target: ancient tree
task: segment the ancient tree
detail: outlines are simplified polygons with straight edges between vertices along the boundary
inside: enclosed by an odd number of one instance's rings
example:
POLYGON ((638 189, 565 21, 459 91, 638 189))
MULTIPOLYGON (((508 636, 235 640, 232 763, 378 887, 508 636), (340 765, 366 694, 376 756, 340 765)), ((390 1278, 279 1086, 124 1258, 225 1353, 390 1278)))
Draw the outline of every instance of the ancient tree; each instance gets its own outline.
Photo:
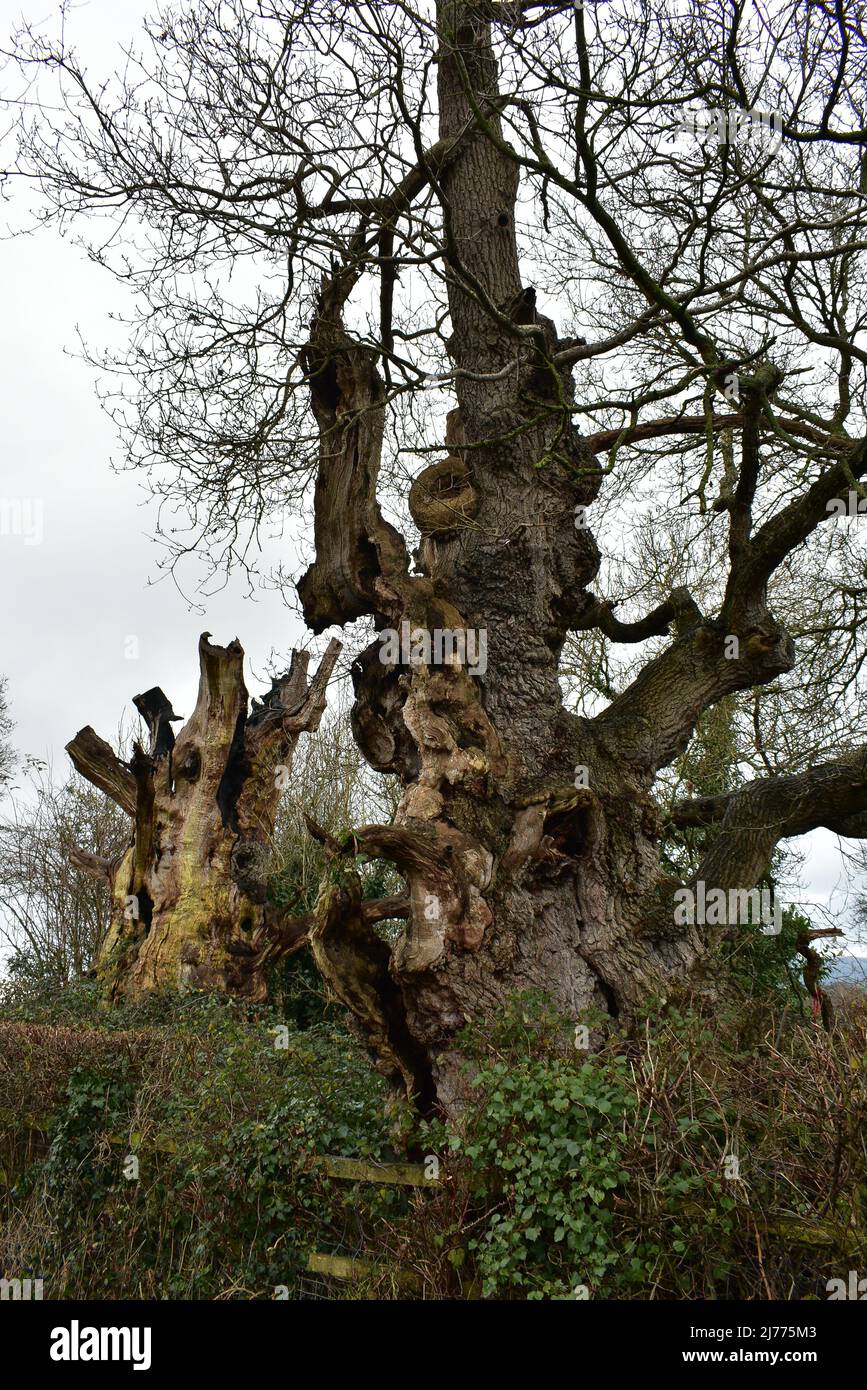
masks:
POLYGON ((222 648, 212 643, 205 632, 199 642, 200 679, 196 707, 176 738, 171 724, 180 720, 160 687, 136 696, 133 702, 151 733, 147 749, 136 743, 128 764, 88 725, 66 747, 75 768, 130 816, 130 842, 116 858, 104 859, 82 850, 72 851, 79 869, 108 882, 112 900, 111 923, 99 956, 98 973, 110 998, 158 987, 218 989, 257 1001, 265 997, 264 965, 277 942, 285 953, 304 943, 304 928, 285 921, 268 899, 268 872, 272 834, 280 795, 291 773, 292 756, 300 734, 317 729, 325 707, 325 691, 340 645, 334 641, 308 684, 309 653, 295 652, 290 668, 261 700, 250 703, 243 677, 244 651, 237 640, 222 648))
MULTIPOLYGON (((311 517, 315 551, 296 587, 311 632, 353 634, 354 734, 370 765, 399 779, 403 795, 393 824, 362 825, 329 846, 334 868, 312 920, 298 922, 330 987, 353 1013, 380 1065, 425 1103, 459 1104, 463 1079, 456 1033, 524 988, 543 989, 569 1019, 591 1006, 615 1018, 685 987, 714 989, 715 949, 736 921, 679 919, 673 896, 683 886, 741 896, 760 882, 778 845, 822 825, 850 838, 867 836, 867 760, 860 709, 864 634, 865 318, 865 47, 855 7, 694 2, 671 16, 635 1, 577 6, 554 0, 439 0, 438 4, 206 1, 152 23, 133 69, 109 95, 56 41, 29 33, 16 46, 25 72, 57 76, 66 114, 22 119, 20 170, 40 183, 49 213, 108 213, 127 242, 119 263, 104 237, 98 253, 142 292, 142 320, 127 364, 140 387, 134 414, 115 401, 136 464, 165 463, 157 487, 185 506, 215 564, 245 555, 240 539, 280 507, 311 517), (694 796, 677 773, 703 720, 727 700, 736 732, 725 786, 694 796), (363 903, 353 866, 359 855, 387 858, 407 885, 400 902, 363 903), (708 829, 706 853, 681 881, 670 845, 688 827, 708 829), (391 948, 375 927, 386 916, 404 923, 391 948), (257 269, 247 298, 231 276, 245 263, 257 269)), ((211 853, 237 857, 260 813, 231 800, 237 699, 201 737, 231 654, 204 648, 202 708, 165 762, 166 719, 128 772, 105 774, 140 822, 126 887, 156 916, 162 881, 191 906, 198 940, 232 939, 188 962, 191 978, 253 988, 240 947, 268 924, 256 897, 235 874, 234 900, 191 901, 211 853), (174 836, 168 865, 155 861, 150 802, 174 836)), ((153 980, 162 938, 152 925, 129 984, 153 980)), ((244 726, 255 746, 268 706, 244 726)))

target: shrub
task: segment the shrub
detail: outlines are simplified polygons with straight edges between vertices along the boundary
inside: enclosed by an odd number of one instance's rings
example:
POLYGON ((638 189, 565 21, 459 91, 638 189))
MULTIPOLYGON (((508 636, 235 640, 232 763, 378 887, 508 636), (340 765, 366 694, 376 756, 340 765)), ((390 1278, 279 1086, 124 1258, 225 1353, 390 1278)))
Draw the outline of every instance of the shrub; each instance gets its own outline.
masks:
POLYGON ((465 1276, 478 1278, 483 1296, 530 1298, 824 1298, 827 1278, 867 1265, 867 1230, 862 1213, 867 1192, 867 1095, 864 1013, 830 1035, 787 1011, 766 1010, 760 1023, 736 1011, 713 1014, 652 1008, 631 1037, 612 1034, 597 1054, 565 1048, 566 1028, 557 1029, 544 1001, 533 995, 517 998, 489 1034, 464 1037, 477 1052, 472 1085, 476 1099, 455 1131, 430 1130, 428 1140, 451 1148, 453 1179, 466 1195, 462 1205, 453 1192, 434 1199, 442 1205, 444 1244, 465 1276), (459 1227, 449 1217, 456 1208, 462 1212, 459 1227))
MULTIPOLYGON (((0 1078, 8 1107, 23 1111, 28 1080, 51 1119, 41 1144, 13 1154, 20 1175, 0 1231, 0 1268, 45 1279, 49 1297, 245 1297, 304 1296, 308 1251, 358 1255, 373 1268, 363 1283, 320 1287, 326 1295, 528 1298, 810 1298, 826 1296, 826 1280, 867 1266, 864 1207, 867 1196, 867 1011, 844 1011, 833 1035, 792 1009, 740 1003, 723 1009, 652 1007, 628 1036, 585 1020, 598 1052, 574 1046, 579 1037, 539 995, 521 995, 486 1028, 465 1031, 471 1101, 458 1124, 408 1122, 349 1035, 333 1020, 288 1029, 277 1012, 206 995, 158 996, 107 1015, 74 997, 42 1006, 42 1021, 0 1023, 8 1063, 0 1078), (381 1161, 404 1156, 406 1147, 441 1159, 441 1180, 418 1190, 331 1181, 313 1161, 316 1154, 333 1153, 381 1161), (80 1016, 77 1028, 58 1023, 65 1007, 80 1016)), ((38 1019, 36 1005, 15 1006, 38 1019)))

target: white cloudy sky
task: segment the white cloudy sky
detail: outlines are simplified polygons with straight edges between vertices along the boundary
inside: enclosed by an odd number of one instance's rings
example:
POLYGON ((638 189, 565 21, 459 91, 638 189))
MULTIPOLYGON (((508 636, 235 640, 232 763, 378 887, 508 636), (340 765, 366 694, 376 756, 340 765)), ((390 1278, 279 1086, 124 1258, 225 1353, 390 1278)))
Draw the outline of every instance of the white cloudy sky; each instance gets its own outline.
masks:
MULTIPOLYGON (((303 632, 276 592, 263 592, 252 601, 240 577, 194 612, 170 580, 155 584, 159 551, 151 539, 155 514, 133 476, 113 474, 110 460, 120 454, 111 424, 96 402, 93 371, 73 355, 79 329, 93 346, 105 346, 117 332, 108 315, 119 307, 117 284, 89 262, 72 243, 51 230, 0 242, 0 497, 43 507, 43 543, 27 544, 23 535, 0 535, 0 591, 2 606, 0 673, 7 675, 18 750, 51 759, 59 771, 65 762, 64 743, 85 723, 111 738, 133 695, 159 683, 180 713, 190 714, 197 682, 196 644, 200 631, 210 630, 219 643, 239 636, 248 656, 248 686, 254 693, 267 683, 262 676, 273 652, 287 653, 303 632), (138 659, 128 659, 129 637, 138 639, 138 659)), ((92 73, 109 70, 119 43, 134 36, 139 18, 153 7, 138 0, 86 0, 72 8, 67 28, 92 73)), ((835 837, 821 831, 810 838, 801 898, 845 911, 850 881, 835 837)), ((19 15, 36 24, 57 14, 58 0, 22 0, 4 7, 4 31, 19 15)), ((20 227, 26 221, 27 193, 19 188, 0 210, 2 228, 20 227)), ((274 548, 274 560, 288 560, 274 548)))
MULTIPOLYGON (((252 602, 241 578, 204 604, 204 614, 193 610, 169 579, 159 580, 154 510, 133 475, 113 473, 110 460, 121 455, 113 428, 96 400, 94 371, 76 357, 79 330, 94 348, 117 340, 118 328, 108 317, 121 306, 116 281, 86 260, 79 249, 52 229, 0 243, 0 348, 3 384, 0 405, 3 498, 43 509, 43 543, 30 545, 24 536, 0 535, 0 590, 4 605, 0 672, 7 675, 19 749, 62 762, 64 743, 86 722, 111 737, 131 696, 157 683, 165 688, 179 713, 190 713, 197 683, 196 642, 203 629, 223 644, 238 635, 248 654, 248 684, 255 693, 268 682, 262 677, 271 651, 287 652, 303 632, 276 592, 261 592, 252 602), (139 658, 129 660, 130 636, 137 638, 139 658)), ((68 28, 93 72, 109 67, 119 42, 135 33, 137 19, 149 8, 139 0, 90 0, 75 7, 68 28)), ((20 186, 0 212, 4 229, 26 224, 27 194, 20 186)), ((57 5, 48 0, 19 1, 17 12, 34 21, 50 16, 57 5)), ((287 558, 272 546, 274 561, 287 558)))

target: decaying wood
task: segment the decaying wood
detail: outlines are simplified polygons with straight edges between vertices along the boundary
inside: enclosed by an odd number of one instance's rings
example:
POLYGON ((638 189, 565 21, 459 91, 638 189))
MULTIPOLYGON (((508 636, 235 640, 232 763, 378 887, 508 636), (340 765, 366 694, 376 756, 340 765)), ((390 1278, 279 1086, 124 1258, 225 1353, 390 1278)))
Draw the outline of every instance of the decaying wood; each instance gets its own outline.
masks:
MULTIPOLYGON (((515 224, 518 174, 494 101, 498 79, 488 20, 478 7, 452 2, 438 5, 440 138, 453 154, 434 174, 442 212, 456 405, 448 415, 444 461, 422 471, 410 490, 409 509, 422 537, 410 570, 404 540, 384 521, 376 499, 386 393, 374 353, 347 334, 342 311, 360 271, 351 258, 325 278, 307 352, 308 382, 320 436, 316 508, 317 559, 298 587, 313 630, 369 614, 378 629, 484 629, 487 667, 471 675, 462 662, 388 664, 379 634, 353 664, 355 738, 372 767, 399 777, 403 794, 392 826, 360 826, 340 841, 321 835, 333 866, 312 919, 283 927, 290 942, 308 933, 315 959, 333 994, 345 1003, 382 1070, 423 1104, 458 1110, 466 1098, 465 1065, 455 1038, 468 1019, 486 1016, 519 990, 541 989, 568 1018, 591 1006, 616 1019, 687 981, 702 989, 715 934, 675 925, 671 898, 677 885, 662 869, 658 843, 675 825, 720 828, 700 873, 713 885, 756 883, 781 835, 832 822, 855 834, 867 810, 867 780, 860 760, 677 806, 665 825, 651 795, 658 771, 687 748, 701 712, 728 694, 766 683, 793 668, 794 644, 768 606, 767 577, 842 487, 843 474, 862 477, 867 465, 857 447, 832 464, 811 492, 753 534, 752 516, 763 409, 779 383, 775 369, 760 364, 744 381, 739 411, 713 416, 711 427, 743 430, 743 466, 724 502, 730 525, 731 576, 720 614, 707 618, 684 587, 637 621, 621 622, 611 604, 589 592, 601 558, 591 531, 576 524, 576 510, 594 501, 604 476, 595 455, 620 441, 603 433, 583 441, 571 422, 572 364, 583 354, 537 310, 535 290, 521 281, 515 224), (666 639, 638 676, 596 719, 579 719, 565 710, 557 670, 568 631, 595 629, 614 642, 666 639), (358 854, 389 859, 406 881, 404 926, 390 950, 360 900, 350 861, 358 854)), ((708 428, 705 415, 658 428, 658 434, 708 428)), ((357 247, 379 237, 360 214, 357 247)))
POLYGON ((68 854, 69 861, 73 866, 94 879, 101 880, 111 884, 113 872, 115 866, 113 861, 77 847, 73 847, 68 854))
MULTIPOLYGON (((265 956, 260 948, 268 923, 275 931, 279 915, 267 901, 268 852, 278 804, 299 735, 317 729, 325 707, 325 690, 341 644, 332 640, 312 681, 307 680, 309 653, 295 652, 288 672, 250 709, 243 677, 243 651, 237 640, 221 648, 205 632, 199 642, 200 682, 195 709, 175 740, 171 725, 179 719, 159 687, 134 698, 151 734, 147 750, 137 743, 127 768, 91 730, 83 730, 68 747, 77 769, 130 810, 133 820, 131 844, 121 859, 108 866, 77 850, 71 857, 79 868, 109 878, 112 894, 112 921, 98 961, 98 973, 110 998, 169 985, 217 989, 256 1000, 265 997, 265 956)), ((306 940, 306 933, 283 928, 284 953, 306 940)))
MULTIPOLYGON (((619 1020, 687 985, 713 992, 714 931, 676 921, 662 840, 685 828, 713 832, 692 882, 746 891, 764 876, 777 843, 821 825, 867 839, 867 759, 863 748, 792 777, 764 777, 728 793, 679 802, 664 820, 653 797, 659 773, 688 749, 702 714, 727 696, 765 686, 794 669, 794 641, 772 606, 773 574, 829 515, 829 505, 867 478, 867 443, 843 435, 846 413, 792 420, 795 392, 780 393, 780 369, 754 353, 738 364, 738 409, 712 408, 727 371, 694 295, 658 283, 611 212, 593 148, 599 128, 587 107, 590 67, 575 102, 575 176, 544 154, 550 135, 528 107, 501 90, 492 25, 522 26, 521 6, 437 0, 434 40, 440 139, 425 151, 419 126, 413 166, 366 197, 338 174, 316 204, 304 168, 293 185, 295 244, 314 248, 317 299, 301 363, 319 440, 313 517, 316 556, 297 588, 311 630, 368 619, 375 635, 352 663, 354 737, 371 767, 399 778, 401 797, 392 825, 359 827, 339 838, 309 827, 328 849, 329 873, 314 911, 293 917, 266 901, 268 842, 275 807, 274 768, 320 717, 329 659, 309 686, 303 653, 262 702, 248 711, 239 647, 202 644, 200 700, 175 742, 172 704, 158 687, 136 698, 151 737, 125 767, 89 728, 69 745, 75 765, 132 816, 134 840, 119 866, 76 860, 85 871, 111 876, 116 909, 101 969, 114 992, 180 981, 261 997, 265 965, 308 944, 330 991, 345 1004, 383 1073, 424 1107, 458 1111, 468 1095, 459 1035, 468 1020, 485 1020, 520 991, 541 991, 570 1020, 590 1009, 619 1020), (584 515, 602 489, 604 453, 651 440, 734 437, 708 518, 727 536, 729 564, 720 603, 707 614, 683 586, 635 617, 594 592, 602 554, 584 515), (637 314, 592 344, 560 334, 522 278, 517 230, 522 159, 527 182, 575 200, 602 238, 598 262, 623 277, 637 314), (445 291, 450 369, 431 383, 454 392, 443 438, 423 441, 445 458, 418 473, 406 501, 420 539, 413 554, 377 498, 386 415, 394 398, 414 399, 413 330, 393 321, 401 271, 422 259, 445 291), (708 382, 707 407, 580 435, 573 365, 635 342, 652 325, 674 335, 691 383, 708 382), (564 706, 559 670, 565 641, 576 630, 631 645, 654 639, 653 655, 595 718, 580 718, 564 706), (485 633, 486 663, 472 672, 462 657, 384 658, 384 634, 407 630, 485 633), (805 440, 818 467, 776 510, 762 493, 762 446, 767 435, 805 440), (406 885, 392 897, 364 903, 352 860, 361 855, 388 859, 406 885), (380 343, 360 339, 364 307, 349 300, 362 278, 379 275, 380 343), (403 222, 422 193, 429 200, 421 222, 403 222), (308 241, 313 224, 327 228, 322 244, 308 241)), ((574 13, 577 61, 588 63, 580 5, 574 13)), ((811 991, 818 957, 802 939, 811 991)), ((653 390, 641 409, 664 406, 653 390)))
POLYGON ((435 1099, 425 1051, 409 1032, 400 988, 390 975, 390 949, 372 929, 371 921, 365 916, 358 877, 348 870, 341 884, 325 882, 317 906, 315 923, 309 935, 314 961, 333 995, 346 1006, 377 1067, 416 1100, 422 1111, 429 1111, 435 1099))
POLYGON ((376 353, 353 342, 344 329, 341 316, 342 298, 350 288, 325 284, 306 355, 312 405, 320 432, 319 464, 315 494, 315 531, 316 559, 298 585, 307 623, 316 632, 374 611, 379 588, 383 596, 406 575, 409 563, 403 538, 382 516, 376 496, 384 423, 384 387, 375 365, 376 353))
POLYGON ((825 961, 812 945, 815 940, 833 937, 840 937, 845 934, 836 927, 803 931, 799 935, 796 942, 796 951, 804 958, 803 977, 804 983, 813 1003, 814 1014, 820 1017, 823 1025, 830 1032, 834 1024, 834 1010, 831 998, 821 987, 819 982, 825 961))
POLYGON ((65 748, 77 771, 106 794, 131 817, 135 817, 136 805, 136 786, 134 777, 115 755, 109 744, 99 737, 90 726, 85 726, 65 748))

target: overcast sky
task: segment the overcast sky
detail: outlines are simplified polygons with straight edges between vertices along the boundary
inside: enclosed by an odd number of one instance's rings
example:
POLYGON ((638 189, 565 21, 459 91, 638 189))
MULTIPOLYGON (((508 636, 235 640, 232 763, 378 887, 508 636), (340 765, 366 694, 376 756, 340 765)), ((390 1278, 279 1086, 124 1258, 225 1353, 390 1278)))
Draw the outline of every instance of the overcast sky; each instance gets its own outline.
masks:
MULTIPOLYGON (((108 320, 124 303, 117 283, 53 228, 0 244, 2 392, 0 430, 2 493, 11 519, 0 536, 0 593, 4 604, 0 672, 7 675, 18 749, 63 763, 63 744, 86 722, 111 738, 132 696, 156 684, 163 686, 179 713, 190 714, 197 685, 197 639, 207 629, 220 644, 238 636, 247 653, 248 687, 257 694, 268 685, 263 673, 272 649, 286 654, 304 631, 275 592, 261 592, 253 602, 240 575, 225 591, 204 602, 204 614, 192 610, 170 579, 159 579, 160 548, 152 539, 156 513, 134 475, 113 473, 110 460, 121 456, 114 429, 96 399, 94 370, 76 358, 78 330, 97 349, 119 339, 119 328, 108 320)), ((109 69, 119 43, 134 34, 138 18, 151 8, 137 0, 90 0, 74 8, 68 30, 92 73, 109 69)), ((0 214, 5 227, 26 224, 27 194, 19 187, 0 214)), ((29 0, 17 10, 35 22, 53 13, 52 0, 29 0)), ((288 556, 272 543, 273 563, 288 556)))
MULTIPOLYGON (((0 367, 3 386, 0 400, 1 500, 11 518, 20 514, 21 526, 6 524, 0 537, 1 673, 7 675, 16 746, 21 752, 52 759, 59 772, 67 761, 62 747, 86 723, 111 739, 133 695, 154 685, 162 685, 179 714, 190 715, 197 685, 197 638, 206 629, 222 644, 238 635, 247 653, 247 685, 254 694, 266 686, 264 672, 273 651, 287 653, 304 631, 275 592, 262 592, 253 601, 241 576, 195 613, 169 579, 156 584, 159 549, 152 540, 156 516, 133 476, 113 474, 110 461, 120 453, 113 429, 96 400, 94 371, 74 357, 78 329, 96 349, 118 339, 108 314, 120 307, 118 284, 53 229, 0 243, 0 367)), ((118 43, 134 36, 139 18, 154 7, 137 0, 87 0, 73 8, 67 30, 92 73, 109 71, 118 43)), ((836 837, 820 831, 811 837, 801 898, 843 909, 849 882, 836 837)), ((22 0, 5 8, 5 30, 16 13, 37 24, 58 10, 56 0, 22 0)), ((26 220, 26 195, 15 189, 11 203, 0 208, 0 222, 20 227, 26 220)), ((292 559, 272 543, 271 554, 295 573, 292 559)))

